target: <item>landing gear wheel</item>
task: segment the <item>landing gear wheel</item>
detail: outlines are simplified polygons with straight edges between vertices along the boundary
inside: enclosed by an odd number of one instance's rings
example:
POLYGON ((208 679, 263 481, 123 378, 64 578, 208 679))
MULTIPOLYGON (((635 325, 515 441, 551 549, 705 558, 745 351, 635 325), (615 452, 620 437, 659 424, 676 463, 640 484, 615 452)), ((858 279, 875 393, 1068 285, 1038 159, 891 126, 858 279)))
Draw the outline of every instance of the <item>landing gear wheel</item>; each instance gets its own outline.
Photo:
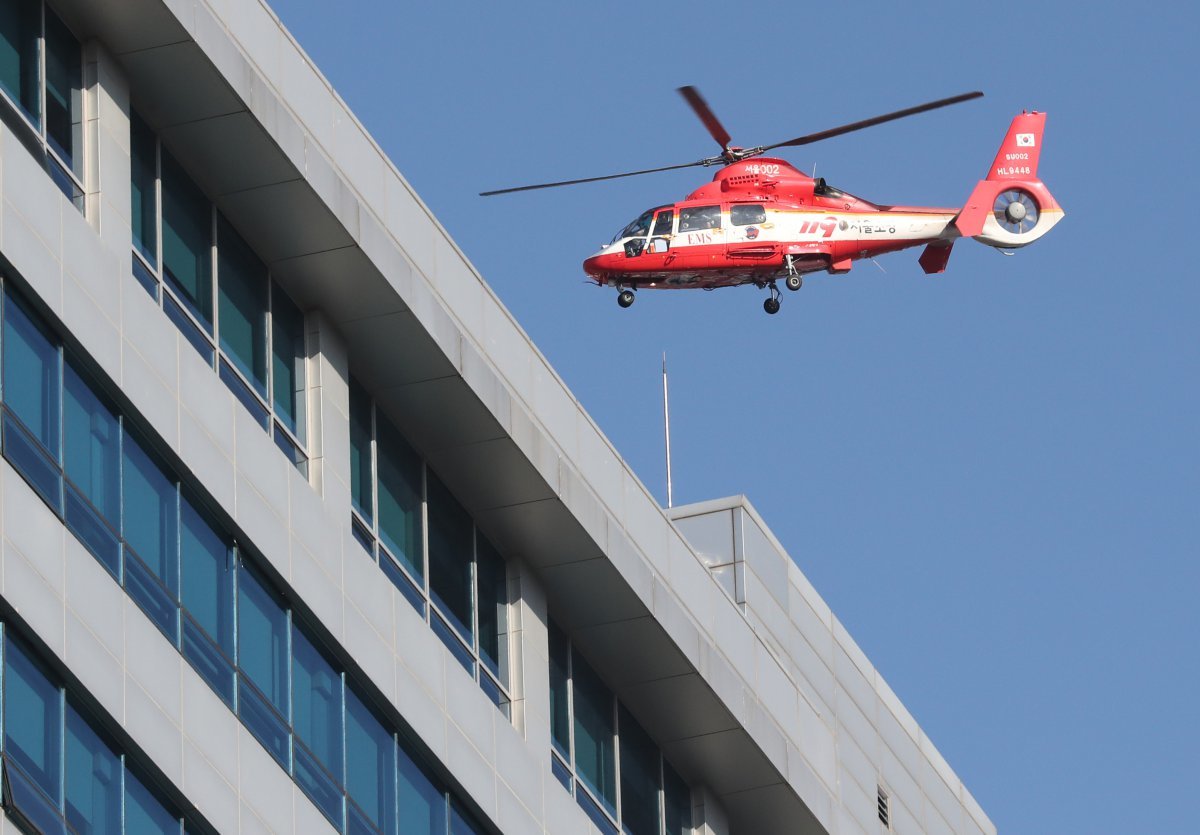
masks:
POLYGON ((785 281, 785 285, 789 291, 794 291, 799 290, 803 284, 802 276, 798 274, 787 275, 785 281))
POLYGON ((763 306, 766 313, 772 315, 777 313, 780 309, 780 301, 774 297, 770 297, 764 301, 763 306))
POLYGON ((635 295, 633 291, 628 289, 620 291, 617 298, 618 303, 621 308, 628 308, 635 302, 635 295))

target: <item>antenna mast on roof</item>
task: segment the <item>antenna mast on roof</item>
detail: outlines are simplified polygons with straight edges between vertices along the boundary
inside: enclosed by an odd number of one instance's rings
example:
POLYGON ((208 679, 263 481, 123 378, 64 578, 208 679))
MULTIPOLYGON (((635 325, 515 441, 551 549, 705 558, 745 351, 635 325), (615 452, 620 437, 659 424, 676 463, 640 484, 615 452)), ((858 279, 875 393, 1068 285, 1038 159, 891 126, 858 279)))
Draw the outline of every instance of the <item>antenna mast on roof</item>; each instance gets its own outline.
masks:
POLYGON ((670 434, 668 388, 666 354, 664 350, 662 357, 663 391, 663 400, 666 454, 667 498, 667 507, 671 508, 673 504, 671 460, 671 451, 670 434))

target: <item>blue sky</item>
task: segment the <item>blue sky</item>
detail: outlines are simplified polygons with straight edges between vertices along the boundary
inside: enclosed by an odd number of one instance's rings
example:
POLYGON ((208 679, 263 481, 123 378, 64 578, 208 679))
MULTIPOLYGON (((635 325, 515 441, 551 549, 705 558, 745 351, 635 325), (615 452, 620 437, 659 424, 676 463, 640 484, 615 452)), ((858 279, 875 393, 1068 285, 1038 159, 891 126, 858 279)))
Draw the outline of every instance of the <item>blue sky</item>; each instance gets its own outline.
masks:
POLYGON ((1188 244, 1195 238, 1195 9, 1127 3, 931 4, 409 4, 275 0, 275 10, 495 290, 643 481, 665 501, 659 368, 664 349, 670 360, 675 497, 677 504, 745 492, 998 826, 1007 833, 1194 832, 1193 788, 1200 775, 1200 722, 1196 719, 1200 504, 1200 292, 1188 244), (1046 238, 1009 259, 970 241, 957 244, 944 277, 924 277, 912 251, 857 265, 848 276, 814 276, 770 318, 752 287, 708 293, 643 292, 631 310, 618 309, 614 292, 584 285, 580 262, 644 208, 681 198, 712 175, 701 169, 483 200, 481 190, 687 162, 716 149, 674 88, 696 84, 740 145, 768 143, 958 92, 982 89, 986 98, 784 154, 795 165, 875 202, 960 206, 985 172, 1013 115, 1025 107, 1049 113, 1040 173, 1068 215, 1046 238))

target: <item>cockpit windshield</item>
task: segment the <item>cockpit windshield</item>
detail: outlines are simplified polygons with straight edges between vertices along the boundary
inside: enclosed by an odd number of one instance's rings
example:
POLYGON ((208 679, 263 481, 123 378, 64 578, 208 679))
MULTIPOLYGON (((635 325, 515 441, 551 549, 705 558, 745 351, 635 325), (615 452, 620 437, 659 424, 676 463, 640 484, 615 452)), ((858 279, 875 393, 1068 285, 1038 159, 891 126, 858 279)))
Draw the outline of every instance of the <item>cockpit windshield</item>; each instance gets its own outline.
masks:
POLYGON ((658 209, 652 209, 644 212, 615 235, 610 244, 615 243, 625 238, 636 237, 645 237, 648 235, 655 213, 658 209))

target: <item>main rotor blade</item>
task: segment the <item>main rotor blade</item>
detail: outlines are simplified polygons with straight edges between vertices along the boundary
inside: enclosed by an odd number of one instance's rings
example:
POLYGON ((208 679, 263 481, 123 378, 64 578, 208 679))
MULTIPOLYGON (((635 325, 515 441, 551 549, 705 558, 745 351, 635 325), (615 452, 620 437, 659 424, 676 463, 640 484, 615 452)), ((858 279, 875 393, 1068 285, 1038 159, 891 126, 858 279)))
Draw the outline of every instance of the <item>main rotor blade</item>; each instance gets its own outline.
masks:
POLYGON ((480 193, 480 196, 490 196, 525 191, 601 181, 685 168, 713 164, 711 160, 701 160, 695 162, 603 176, 523 186, 489 191, 480 193))
POLYGON ((696 88, 690 85, 678 88, 678 92, 682 95, 714 139, 723 149, 727 149, 731 138, 696 88))
POLYGON ((981 91, 972 92, 930 102, 902 110, 867 119, 771 145, 763 146, 758 152, 764 152, 775 148, 805 145, 833 137, 898 119, 929 111, 983 96, 981 91))

